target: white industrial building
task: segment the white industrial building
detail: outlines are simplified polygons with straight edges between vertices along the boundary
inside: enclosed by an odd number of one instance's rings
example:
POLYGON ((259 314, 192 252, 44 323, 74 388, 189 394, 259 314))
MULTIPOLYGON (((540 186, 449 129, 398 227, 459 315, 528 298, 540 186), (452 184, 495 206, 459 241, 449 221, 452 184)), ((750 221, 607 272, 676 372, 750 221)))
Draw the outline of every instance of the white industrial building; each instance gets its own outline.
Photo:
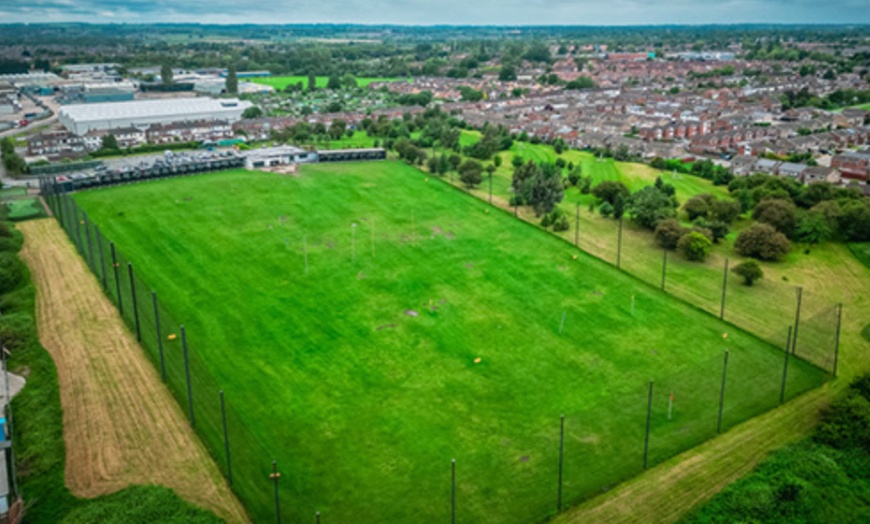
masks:
POLYGON ((181 122, 206 121, 225 121, 231 123, 240 120, 245 109, 252 106, 251 102, 234 99, 203 98, 177 98, 106 103, 100 103, 64 106, 58 113, 59 122, 72 133, 78 136, 84 135, 91 131, 109 131, 113 129, 134 127, 144 129, 154 124, 169 124, 181 122))

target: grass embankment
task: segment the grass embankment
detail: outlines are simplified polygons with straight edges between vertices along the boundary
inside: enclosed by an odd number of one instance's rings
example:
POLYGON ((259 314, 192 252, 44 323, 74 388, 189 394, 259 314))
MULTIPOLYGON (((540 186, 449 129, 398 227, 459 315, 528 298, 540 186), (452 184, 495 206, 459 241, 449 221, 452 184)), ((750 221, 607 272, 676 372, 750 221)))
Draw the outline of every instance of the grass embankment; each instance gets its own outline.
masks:
POLYGON ((169 489, 155 486, 140 486, 124 489, 111 495, 90 499, 75 498, 65 486, 64 475, 66 451, 63 436, 63 422, 57 370, 48 352, 40 345, 34 320, 35 292, 28 270, 15 256, 21 245, 21 235, 16 230, 11 237, 0 237, 0 272, 3 276, 0 298, 0 330, 5 346, 12 352, 9 361, 10 371, 26 377, 27 383, 12 403, 15 424, 13 438, 19 489, 27 506, 25 521, 35 523, 65 523, 90 522, 121 523, 170 522, 215 523, 222 522, 211 513, 185 502, 169 489))
MULTIPOLYGON (((304 166, 299 177, 243 172, 229 172, 90 191, 76 195, 76 201, 137 267, 139 273, 186 326, 191 345, 220 384, 265 453, 262 464, 236 463, 234 484, 257 520, 272 517, 271 493, 262 484, 269 457, 289 466, 284 475, 287 518, 306 519, 318 510, 336 520, 395 522, 449 518, 449 459, 457 458, 458 516, 473 522, 535 521, 554 513, 559 414, 566 416, 565 501, 588 497, 641 471, 648 380, 655 379, 650 459, 654 464, 715 434, 723 349, 731 350, 725 429, 778 403, 781 351, 500 212, 401 163, 380 163, 304 166), (674 395, 673 415, 667 415, 670 393, 674 395)), ((793 360, 789 378, 789 397, 818 385, 823 374, 800 360, 793 360)), ((166 351, 177 354, 177 342, 166 351)))

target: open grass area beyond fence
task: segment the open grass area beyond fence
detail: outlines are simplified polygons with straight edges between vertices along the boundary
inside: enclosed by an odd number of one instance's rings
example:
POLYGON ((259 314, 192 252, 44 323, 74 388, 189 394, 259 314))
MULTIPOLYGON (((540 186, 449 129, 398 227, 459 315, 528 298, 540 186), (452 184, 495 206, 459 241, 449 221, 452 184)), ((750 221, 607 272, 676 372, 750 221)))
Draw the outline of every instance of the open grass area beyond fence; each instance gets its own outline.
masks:
MULTIPOLYGON (((288 85, 302 83, 304 88, 308 88, 308 76, 274 76, 272 77, 260 77, 245 79, 244 80, 263 85, 267 85, 272 87, 282 92, 288 85)), ((385 82, 408 81, 407 79, 401 78, 356 78, 358 87, 368 87, 371 83, 380 82, 385 82)), ((325 88, 330 77, 322 76, 316 78, 316 86, 320 88, 325 88)))
POLYGON ((319 510, 326 522, 447 522, 455 508, 457 523, 539 522, 565 506, 590 497, 663 460, 780 403, 783 383, 786 400, 824 382, 827 373, 800 358, 785 358, 787 324, 774 317, 781 343, 773 345, 635 278, 510 215, 402 163, 304 165, 299 176, 233 171, 48 197, 58 216, 142 343, 257 523, 275 519, 276 495, 286 522, 308 521, 319 510), (270 477, 273 459, 281 477, 270 477))

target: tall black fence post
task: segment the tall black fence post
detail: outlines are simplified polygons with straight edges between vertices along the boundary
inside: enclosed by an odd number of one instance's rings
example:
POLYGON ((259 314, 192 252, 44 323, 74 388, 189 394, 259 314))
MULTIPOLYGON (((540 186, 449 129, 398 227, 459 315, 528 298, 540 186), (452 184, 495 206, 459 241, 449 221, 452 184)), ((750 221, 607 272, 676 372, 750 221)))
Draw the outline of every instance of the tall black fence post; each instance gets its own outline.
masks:
POLYGON ((280 524, 281 520, 280 505, 279 498, 278 483, 281 475, 277 469, 277 464, 276 460, 272 460, 272 473, 270 473, 269 478, 273 480, 274 486, 274 496, 276 515, 276 522, 280 524))
POLYGON ((791 342, 792 338, 792 326, 789 326, 787 339, 787 343, 785 349, 785 356, 783 372, 782 379, 780 399, 780 404, 784 403, 786 387, 788 366, 789 362, 791 342))
POLYGON ((579 247, 579 235, 580 213, 580 205, 578 201, 576 208, 575 225, 575 247, 579 247))
POLYGON ((84 247, 82 239, 81 230, 82 220, 79 215, 78 207, 74 200, 72 200, 76 229, 76 235, 78 248, 80 253, 84 256, 84 247))
POLYGON ((90 222, 86 214, 83 211, 83 220, 84 220, 86 240, 88 253, 87 254, 87 259, 91 269, 96 273, 96 266, 94 262, 91 234, 90 232, 91 228, 90 226, 90 222))
POLYGON ((223 431, 224 437, 226 461, 227 461, 227 472, 228 484, 232 487, 232 479, 231 456, 228 435, 227 420, 226 415, 224 394, 223 390, 219 390, 220 398, 223 431))
POLYGON ((160 323, 159 310, 156 292, 152 290, 152 301, 155 324, 156 339, 158 344, 158 350, 160 362, 161 374, 161 378, 164 383, 166 382, 166 376, 164 354, 161 331, 160 323))
POLYGON ((315 515, 316 519, 316 523, 314 524, 320 524, 321 522, 320 517, 320 513, 318 510, 315 515))
POLYGON ((722 427, 723 412, 727 377, 727 371, 729 356, 729 352, 726 348, 724 355, 722 378, 720 393, 718 417, 717 428, 717 434, 721 433, 722 427))
POLYGON ((97 248, 100 262, 101 272, 101 283, 104 290, 107 290, 107 277, 105 263, 105 259, 103 250, 102 239, 102 235, 100 234, 98 226, 95 226, 95 235, 97 244, 97 248))
POLYGON ((110 248, 112 257, 112 261, 115 284, 119 311, 122 317, 124 313, 123 301, 121 293, 119 271, 119 265, 117 261, 116 252, 115 246, 113 242, 110 242, 110 248))
POLYGON ((720 314, 720 320, 724 320, 725 307, 726 303, 727 286, 728 272, 729 262, 728 258, 725 258, 724 268, 723 273, 723 279, 721 299, 720 314))
POLYGON ((451 523, 455 524, 456 520, 456 460, 452 458, 451 465, 451 523))
POLYGON ((839 352, 840 338, 842 315, 843 304, 839 302, 838 307, 837 320, 837 324, 835 334, 835 346, 834 353, 833 372, 833 376, 837 378, 838 366, 838 360, 839 352))
POLYGON ((617 262, 616 265, 618 269, 621 267, 621 249, 622 241, 623 219, 621 215, 619 219, 618 236, 617 262))
POLYGON ((796 351, 798 336, 798 332, 800 320, 801 307, 802 303, 802 287, 797 287, 797 303, 795 321, 791 343, 792 343, 792 354, 796 355, 796 351))
POLYGON ((668 252, 667 248, 663 248, 663 258, 662 269, 661 286, 661 290, 664 291, 665 289, 667 264, 668 252))
POLYGON ((651 414, 653 398, 653 392, 654 382, 651 378, 649 382, 648 404, 645 435, 644 448, 643 468, 646 470, 648 466, 648 457, 649 445, 651 422, 651 414))
POLYGON ((560 436, 559 453, 558 476, 557 512, 561 512, 562 502, 563 474, 564 443, 564 437, 565 419, 564 415, 561 415, 560 420, 560 436))
POLYGON ((136 332, 137 341, 141 343, 141 329, 138 311, 138 304, 136 294, 136 290, 133 270, 131 262, 128 262, 128 270, 131 293, 131 297, 133 308, 134 321, 136 332))
POLYGON ((180 325, 180 329, 182 342, 185 370, 189 408, 189 416, 192 427, 195 427, 195 419, 192 393, 192 389, 188 353, 188 349, 186 341, 186 334, 184 325, 180 325))

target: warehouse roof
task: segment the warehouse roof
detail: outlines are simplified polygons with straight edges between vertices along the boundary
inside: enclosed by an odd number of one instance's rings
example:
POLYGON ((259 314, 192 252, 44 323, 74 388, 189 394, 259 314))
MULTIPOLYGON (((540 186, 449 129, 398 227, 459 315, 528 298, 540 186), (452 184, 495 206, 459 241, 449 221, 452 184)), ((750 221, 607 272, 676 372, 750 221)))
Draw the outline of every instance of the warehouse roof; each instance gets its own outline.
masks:
POLYGON ((203 98, 181 98, 86 104, 65 106, 60 109, 60 115, 78 122, 115 119, 158 118, 184 117, 186 115, 200 113, 212 113, 219 114, 226 111, 239 111, 251 106, 251 102, 234 99, 216 99, 201 97, 203 98))

